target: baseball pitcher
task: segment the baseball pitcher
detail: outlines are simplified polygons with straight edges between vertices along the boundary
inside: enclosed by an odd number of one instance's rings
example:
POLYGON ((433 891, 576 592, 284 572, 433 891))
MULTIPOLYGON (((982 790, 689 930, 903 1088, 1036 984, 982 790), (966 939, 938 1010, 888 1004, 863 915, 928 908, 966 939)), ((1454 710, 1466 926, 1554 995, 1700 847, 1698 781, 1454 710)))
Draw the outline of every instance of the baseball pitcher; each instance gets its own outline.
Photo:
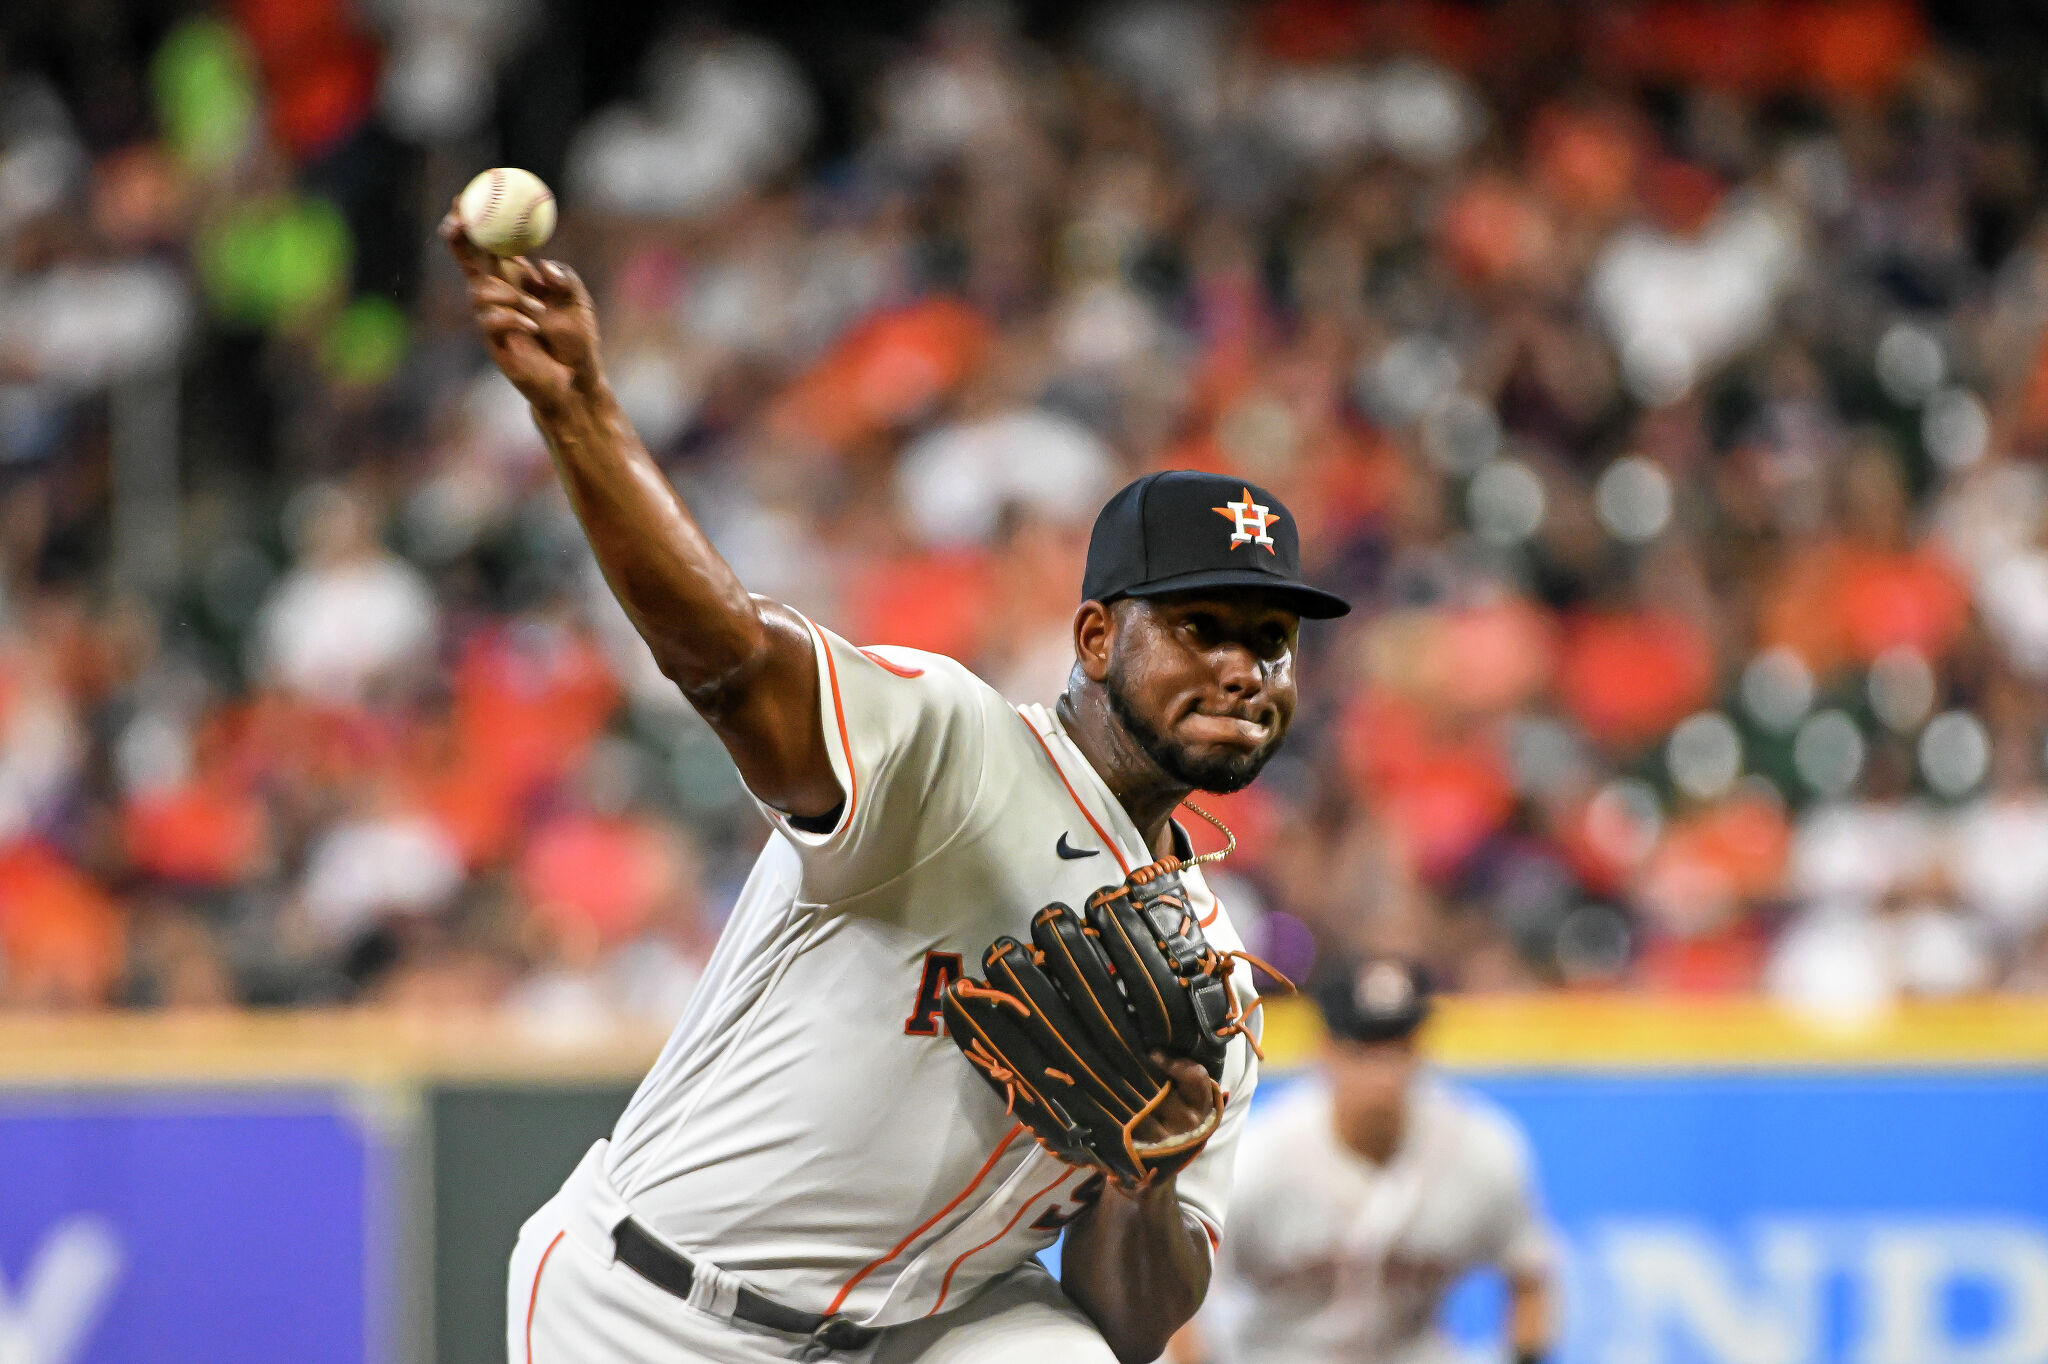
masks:
POLYGON ((1302 582, 1295 521, 1272 496, 1244 481, 1182 471, 1145 477, 1112 497, 1095 524, 1074 631, 1075 669, 1057 706, 1013 708, 954 660, 900 648, 860 648, 739 584, 629 427, 602 374, 592 300, 571 270, 552 262, 484 257, 452 216, 442 225, 493 359, 527 399, 606 578, 662 668, 719 735, 772 829, 690 1006, 618 1124, 524 1227, 509 1269, 508 1346, 513 1364, 822 1359, 1029 1364, 1151 1360, 1202 1301, 1221 1239, 1237 1135, 1256 1080, 1257 1001, 1236 935, 1173 815, 1191 792, 1241 789, 1279 747, 1294 711, 1298 621, 1343 614, 1345 603, 1302 582), (1058 1284, 1033 1258, 1066 1230, 1058 1284))

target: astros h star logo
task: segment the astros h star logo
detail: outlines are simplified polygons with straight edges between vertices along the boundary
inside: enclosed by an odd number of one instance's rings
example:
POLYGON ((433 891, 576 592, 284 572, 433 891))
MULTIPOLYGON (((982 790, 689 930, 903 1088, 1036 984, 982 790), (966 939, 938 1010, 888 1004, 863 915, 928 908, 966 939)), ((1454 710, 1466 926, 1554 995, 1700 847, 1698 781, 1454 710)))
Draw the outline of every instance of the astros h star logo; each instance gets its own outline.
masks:
POLYGON ((1272 536, 1268 532, 1269 526, 1282 518, 1264 506, 1255 503, 1248 487, 1241 490, 1242 501, 1233 501, 1211 510, 1235 523, 1229 547, 1233 552, 1239 545, 1250 543, 1265 547, 1269 553, 1276 553, 1272 536))

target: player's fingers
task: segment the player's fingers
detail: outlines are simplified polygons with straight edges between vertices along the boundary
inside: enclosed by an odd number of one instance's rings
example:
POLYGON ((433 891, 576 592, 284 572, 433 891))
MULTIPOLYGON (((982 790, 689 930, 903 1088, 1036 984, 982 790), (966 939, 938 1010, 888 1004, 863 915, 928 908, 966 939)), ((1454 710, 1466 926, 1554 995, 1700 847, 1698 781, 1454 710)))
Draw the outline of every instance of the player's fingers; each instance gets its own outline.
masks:
POLYGON ((497 365, 519 390, 531 399, 537 386, 545 387, 559 366, 539 338, 523 330, 513 328, 492 333, 488 337, 488 347, 497 365))
POLYGON ((574 269, 558 261, 547 260, 540 263, 536 273, 541 282, 540 287, 543 294, 555 300, 585 304, 591 302, 588 290, 574 269))
POLYGON ((595 314, 587 291, 572 269, 552 261, 538 262, 536 274, 543 294, 550 306, 544 319, 543 335, 551 353, 566 364, 580 368, 593 358, 595 338, 595 314))
POLYGON ((542 301, 508 281, 491 275, 474 280, 470 289, 472 304, 479 312, 486 307, 505 307, 515 309, 535 317, 541 316, 547 309, 542 301))
POLYGON ((1205 1106, 1210 1080, 1207 1071, 1201 1064, 1190 1059, 1169 1057, 1164 1053, 1156 1050, 1151 1053, 1152 1062, 1169 1078, 1178 1096, 1192 1105, 1205 1106))
POLYGON ((451 210, 441 221, 438 231, 465 276, 473 282, 485 278, 495 278, 488 255, 471 241, 458 214, 451 210))
POLYGON ((500 259, 497 263, 499 272, 504 279, 523 293, 538 296, 544 294, 545 290, 540 276, 530 259, 524 256, 514 256, 500 259))
POLYGON ((491 306, 477 309, 477 322, 489 337, 507 333, 517 333, 530 336, 539 336, 540 324, 537 319, 517 308, 502 306, 491 306))

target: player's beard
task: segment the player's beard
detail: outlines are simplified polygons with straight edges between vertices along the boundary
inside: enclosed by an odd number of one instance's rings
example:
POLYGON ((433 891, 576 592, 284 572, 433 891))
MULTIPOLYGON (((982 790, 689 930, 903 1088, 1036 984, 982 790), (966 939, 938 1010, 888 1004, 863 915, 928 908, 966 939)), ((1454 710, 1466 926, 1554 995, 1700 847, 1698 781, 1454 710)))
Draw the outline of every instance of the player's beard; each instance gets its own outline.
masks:
POLYGON ((1229 794, 1248 787, 1279 748, 1284 736, 1277 735, 1250 753, 1225 751, 1214 756, 1197 756, 1182 745, 1173 742, 1140 715, 1129 700, 1123 668, 1113 659, 1104 686, 1112 712, 1140 750, 1174 782, 1196 790, 1214 794, 1229 794))

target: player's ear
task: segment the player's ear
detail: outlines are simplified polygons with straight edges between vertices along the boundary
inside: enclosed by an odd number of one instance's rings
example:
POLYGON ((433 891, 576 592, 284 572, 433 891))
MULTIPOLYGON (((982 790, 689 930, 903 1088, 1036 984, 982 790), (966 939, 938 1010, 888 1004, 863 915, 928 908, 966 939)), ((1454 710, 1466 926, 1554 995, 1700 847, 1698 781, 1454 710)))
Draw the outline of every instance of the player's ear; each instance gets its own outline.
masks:
POLYGON ((1073 629, 1077 664, 1091 681, 1099 684, 1107 679, 1115 629, 1114 616, 1110 608, 1098 601, 1090 600, 1082 603, 1074 617, 1073 629))

